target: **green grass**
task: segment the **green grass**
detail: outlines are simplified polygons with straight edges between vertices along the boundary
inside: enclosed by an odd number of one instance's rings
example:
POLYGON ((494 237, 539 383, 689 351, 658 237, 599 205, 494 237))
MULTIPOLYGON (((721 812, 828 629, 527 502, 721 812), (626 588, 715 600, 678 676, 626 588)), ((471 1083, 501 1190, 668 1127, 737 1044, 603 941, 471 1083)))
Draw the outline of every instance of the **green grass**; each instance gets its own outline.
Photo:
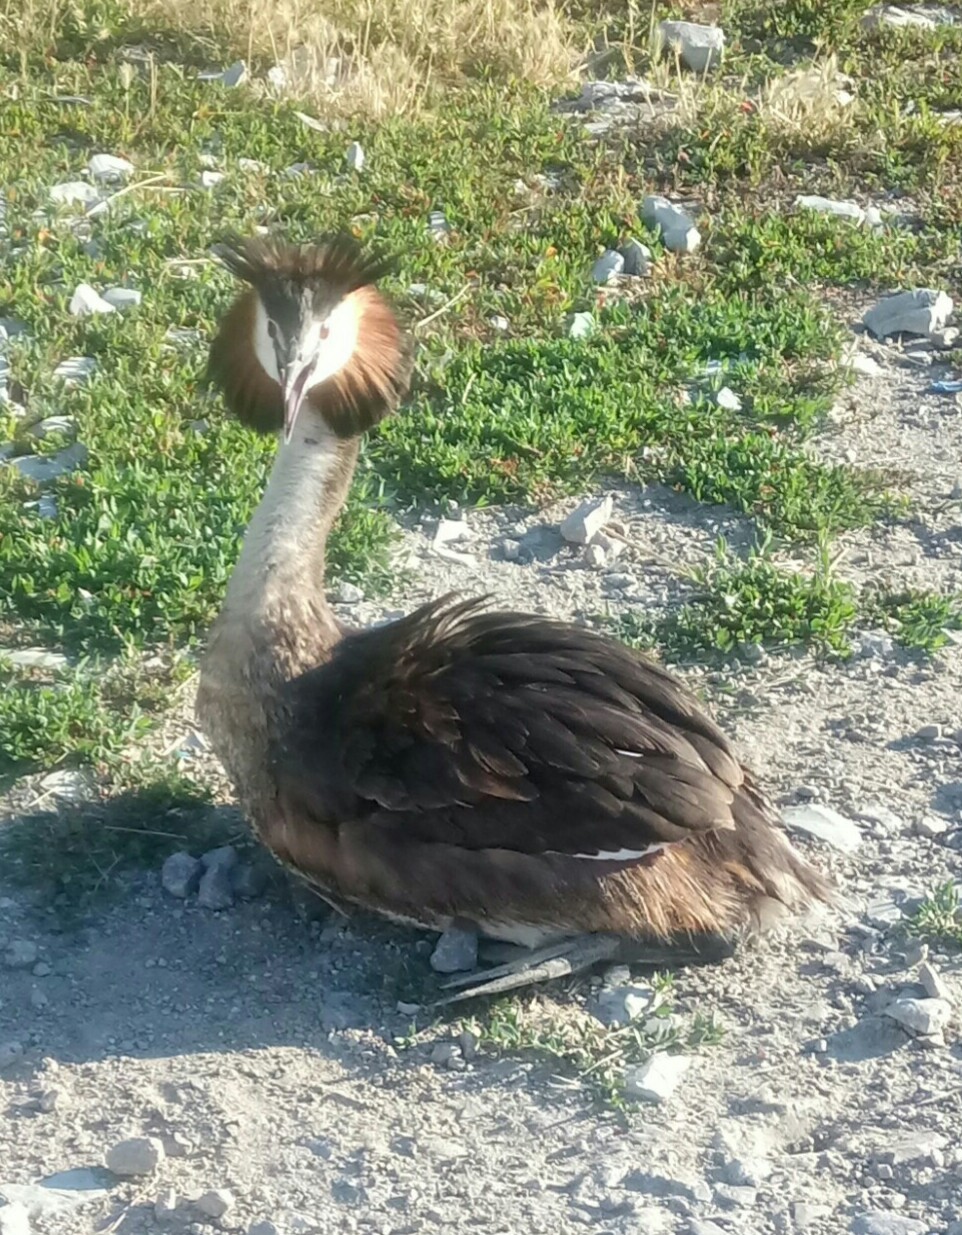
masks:
MULTIPOLYGON (((65 441, 33 439, 30 424, 52 414, 70 416, 88 456, 81 468, 41 489, 0 465, 0 633, 6 646, 40 645, 69 653, 69 666, 52 674, 0 668, 0 777, 86 762, 115 790, 131 791, 128 747, 149 749, 170 691, 188 674, 220 599, 275 448, 228 421, 201 384, 206 343, 234 289, 207 255, 223 232, 269 226, 299 240, 344 226, 399 260, 388 285, 410 322, 447 307, 417 331, 421 349, 411 405, 370 440, 328 557, 332 575, 384 595, 397 579, 391 556, 398 504, 540 502, 620 476, 669 484, 701 503, 730 505, 811 565, 790 575, 765 556, 717 563, 671 629, 624 631, 680 654, 727 653, 747 643, 811 645, 842 655, 851 632, 873 620, 919 652, 936 652, 960 621, 957 597, 856 595, 819 565, 834 534, 903 513, 895 477, 820 462, 806 446, 844 382, 837 364, 847 333, 831 305, 845 291, 936 282, 957 293, 962 217, 962 126, 942 126, 936 114, 962 98, 962 31, 866 33, 858 24, 866 5, 846 0, 724 0, 720 16, 729 40, 724 71, 702 83, 649 60, 647 10, 567 3, 537 81, 567 89, 567 50, 607 38, 612 74, 623 68, 654 76, 680 96, 676 117, 593 140, 552 108, 552 93, 516 74, 533 50, 523 20, 480 35, 472 56, 452 37, 452 8, 422 3, 438 34, 436 66, 420 95, 385 107, 358 91, 348 100, 274 100, 255 84, 230 91, 195 80, 195 67, 243 55, 262 74, 276 28, 219 0, 144 10, 120 0, 32 1, 26 7, 0 2, 1 181, 6 211, 0 243, 0 313, 28 326, 6 349, 24 421, 0 405, 0 438, 21 453, 54 453, 65 441), (873 231, 793 209, 797 193, 823 191, 867 202, 893 187, 908 190, 921 226, 873 231), (638 222, 638 203, 650 190, 689 191, 703 204, 701 249, 678 259, 638 222), (50 185, 79 177, 90 154, 103 150, 129 157, 137 170, 101 216, 50 204, 50 185), (656 271, 624 301, 589 281, 593 258, 632 235, 651 245, 656 271), (78 282, 138 287, 144 302, 126 314, 74 319, 66 308, 78 282), (788 72, 815 66, 827 82, 808 111, 772 97, 788 72), (76 354, 96 359, 96 375, 70 390, 52 378, 57 363, 76 354), (827 54, 854 79, 855 104, 838 108, 827 54), (565 337, 569 312, 593 311, 598 333, 577 343, 565 337), (448 244, 433 241, 425 220, 441 207, 453 228, 448 244), (122 49, 132 39, 156 53, 152 65, 131 65, 122 49), (347 171, 343 153, 353 138, 366 148, 364 172, 347 171), (714 399, 722 380, 741 396, 741 411, 723 411, 714 399), (208 164, 226 175, 212 190, 199 185, 208 164), (490 327, 494 313, 510 320, 507 340, 490 327), (302 122, 299 110, 330 124, 323 132, 302 122), (285 170, 304 161, 312 171, 292 177, 285 170), (145 652, 166 668, 143 668, 145 652)), ((390 23, 392 0, 379 0, 369 48, 396 45, 420 73, 423 49, 390 23)), ((170 760, 136 775, 180 783, 170 760)))
POLYGON ((606 1107, 622 1110, 634 1105, 625 1095, 625 1072, 633 1066, 644 1063, 654 1052, 688 1053, 718 1044, 724 1037, 724 1027, 714 1018, 697 1013, 688 1020, 676 1015, 672 999, 671 975, 654 975, 653 984, 661 993, 661 1001, 651 1014, 622 1027, 608 1028, 588 1014, 559 1018, 537 1002, 527 1005, 514 1000, 499 1000, 481 1016, 465 1020, 460 1027, 474 1036, 482 1053, 528 1057, 576 1081, 593 1100, 606 1107))
POLYGON ((949 944, 962 947, 962 897, 958 886, 950 881, 936 889, 922 904, 906 925, 906 931, 918 938, 939 945, 949 944))

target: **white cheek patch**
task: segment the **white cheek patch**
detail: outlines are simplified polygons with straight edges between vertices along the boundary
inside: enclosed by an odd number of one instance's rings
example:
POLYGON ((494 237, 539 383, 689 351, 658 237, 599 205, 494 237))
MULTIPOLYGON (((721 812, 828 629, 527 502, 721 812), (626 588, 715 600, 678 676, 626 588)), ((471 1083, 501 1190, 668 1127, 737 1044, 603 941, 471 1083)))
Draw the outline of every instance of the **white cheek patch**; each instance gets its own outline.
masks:
POLYGON ((268 376, 273 380, 280 383, 280 376, 278 370, 274 345, 269 333, 269 318, 259 298, 256 301, 254 332, 254 350, 257 361, 268 376))
POLYGON ((302 341, 301 355, 315 357, 315 364, 308 388, 313 389, 342 370, 353 357, 358 341, 358 320, 355 306, 347 299, 338 304, 324 322, 314 319, 302 341), (321 339, 321 328, 326 324, 328 332, 326 338, 321 339))

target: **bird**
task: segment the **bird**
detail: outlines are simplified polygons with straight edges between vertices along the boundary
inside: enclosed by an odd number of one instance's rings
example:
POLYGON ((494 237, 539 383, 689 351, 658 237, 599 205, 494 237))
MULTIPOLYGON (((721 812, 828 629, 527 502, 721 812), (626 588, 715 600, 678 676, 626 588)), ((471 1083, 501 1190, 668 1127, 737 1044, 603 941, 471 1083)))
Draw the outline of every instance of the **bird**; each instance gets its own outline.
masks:
POLYGON ((270 477, 248 527, 201 663, 196 714, 261 844, 335 907, 374 911, 395 922, 437 932, 458 926, 517 949, 506 963, 449 979, 452 1000, 511 989, 620 957, 679 956, 699 964, 731 955, 744 939, 833 898, 834 884, 790 843, 772 802, 698 698, 656 660, 599 631, 551 617, 496 609, 488 597, 441 596, 388 623, 355 630, 337 618, 325 594, 327 536, 347 496, 363 435, 401 407, 411 388, 414 363, 413 339, 381 285, 386 267, 347 235, 333 235, 303 245, 264 235, 226 238, 214 252, 240 286, 210 345, 207 374, 230 414, 258 432, 279 437, 270 477))

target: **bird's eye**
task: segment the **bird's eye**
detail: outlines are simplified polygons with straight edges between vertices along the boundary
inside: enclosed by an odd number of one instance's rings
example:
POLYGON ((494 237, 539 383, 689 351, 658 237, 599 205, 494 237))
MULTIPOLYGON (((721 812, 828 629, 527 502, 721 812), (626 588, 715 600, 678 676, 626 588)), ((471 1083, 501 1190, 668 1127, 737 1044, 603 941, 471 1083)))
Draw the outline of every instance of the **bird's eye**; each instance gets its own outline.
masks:
POLYGON ((330 327, 328 322, 323 322, 319 328, 319 338, 323 340, 327 339, 330 333, 330 327))
POLYGON ((268 320, 268 325, 267 327, 269 336, 271 340, 276 342, 277 338, 277 328, 276 323, 272 320, 268 320))

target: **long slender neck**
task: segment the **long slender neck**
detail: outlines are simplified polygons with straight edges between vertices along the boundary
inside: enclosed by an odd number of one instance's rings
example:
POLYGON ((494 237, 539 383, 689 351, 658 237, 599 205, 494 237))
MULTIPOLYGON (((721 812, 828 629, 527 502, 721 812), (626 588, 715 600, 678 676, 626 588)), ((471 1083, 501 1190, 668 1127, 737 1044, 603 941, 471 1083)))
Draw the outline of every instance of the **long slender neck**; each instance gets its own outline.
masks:
POLYGON ((239 559, 227 591, 224 609, 242 610, 254 619, 271 621, 276 614, 304 607, 331 617, 324 593, 326 546, 331 527, 347 496, 358 453, 359 439, 338 439, 317 413, 305 406, 289 443, 280 443, 266 490, 249 524, 239 559))

